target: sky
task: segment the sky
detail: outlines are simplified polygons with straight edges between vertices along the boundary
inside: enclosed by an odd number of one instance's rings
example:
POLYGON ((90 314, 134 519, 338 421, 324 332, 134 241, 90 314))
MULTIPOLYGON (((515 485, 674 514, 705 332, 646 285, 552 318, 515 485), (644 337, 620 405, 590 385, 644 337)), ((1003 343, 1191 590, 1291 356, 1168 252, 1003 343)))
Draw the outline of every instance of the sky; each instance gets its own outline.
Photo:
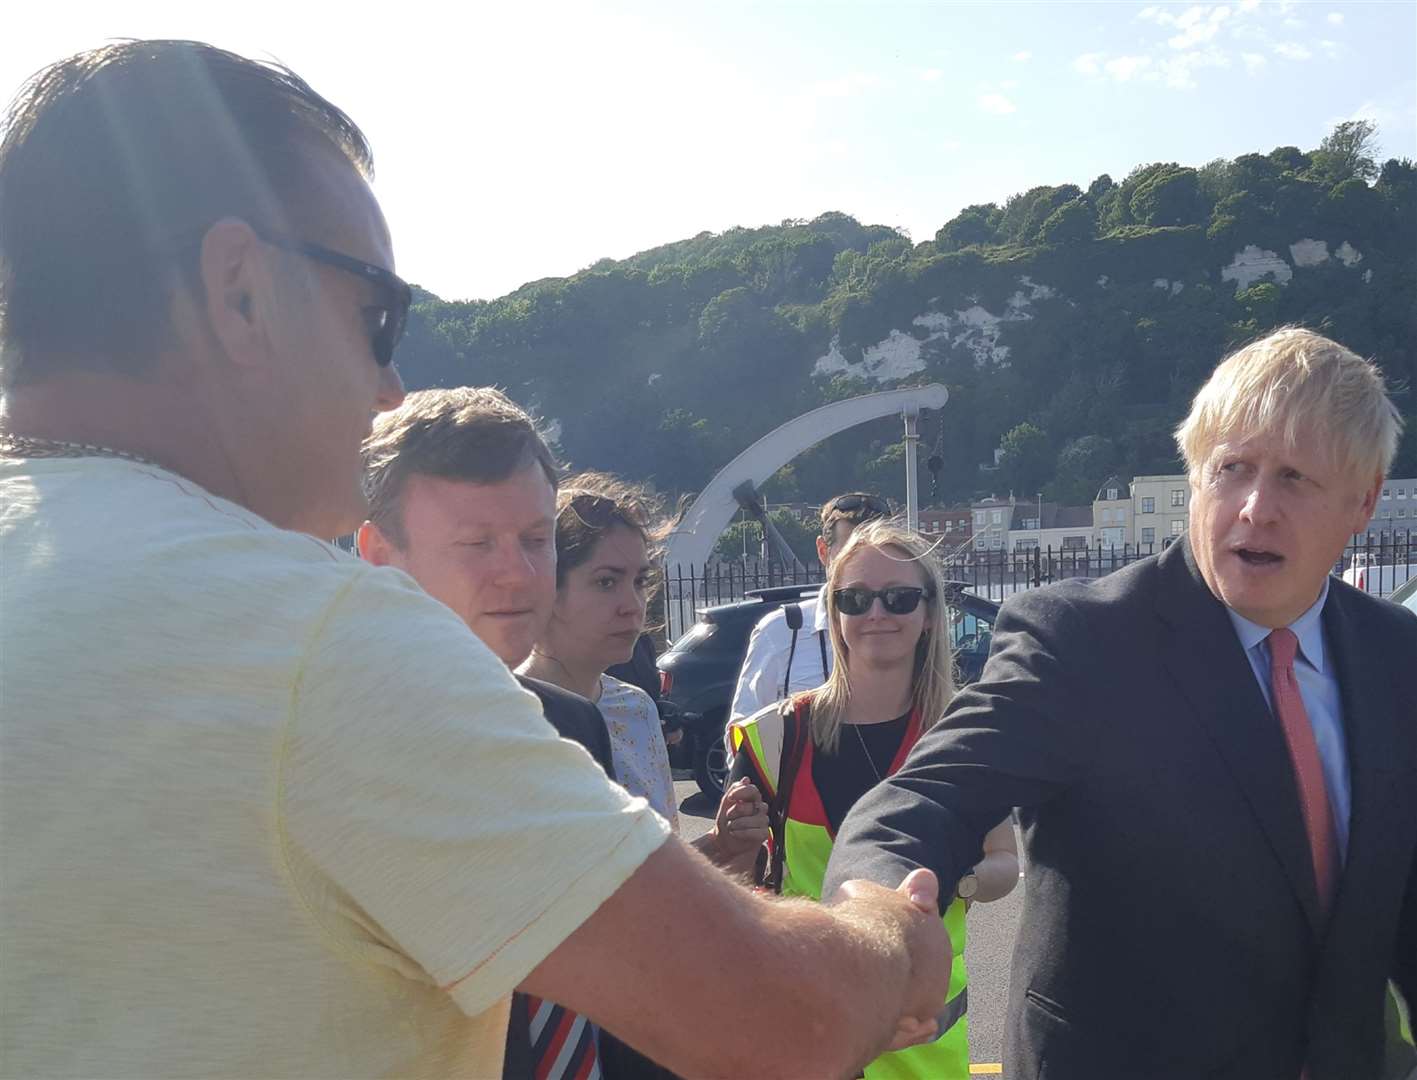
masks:
POLYGON ((568 276, 604 257, 617 258, 699 233, 803 219, 834 209, 927 239, 966 204, 1003 200, 1036 184, 1087 183, 1105 171, 1118 181, 1137 165, 1166 160, 1194 165, 1286 144, 1312 150, 1336 122, 1364 117, 1378 122, 1381 156, 1417 157, 1417 2, 1241 0, 1216 4, 1104 2, 987 3, 590 0, 456 5, 249 1, 239 5, 79 1, 9 12, 0 42, 0 94, 8 98, 34 71, 63 56, 120 37, 190 37, 290 66, 357 120, 375 148, 375 189, 392 228, 400 274, 447 299, 494 298, 538 278, 568 276))

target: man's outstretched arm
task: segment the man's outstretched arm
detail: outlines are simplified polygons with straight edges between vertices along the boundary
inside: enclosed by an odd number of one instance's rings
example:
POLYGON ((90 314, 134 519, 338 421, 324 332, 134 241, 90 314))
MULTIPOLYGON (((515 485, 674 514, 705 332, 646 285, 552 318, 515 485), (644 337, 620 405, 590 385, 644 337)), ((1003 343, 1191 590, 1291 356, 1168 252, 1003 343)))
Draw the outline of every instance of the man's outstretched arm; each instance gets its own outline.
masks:
POLYGON ((744 891, 677 840, 667 841, 584 923, 543 961, 520 987, 586 1015, 672 1070, 687 1076, 829 1077, 858 1075, 857 1069, 886 1049, 933 1037, 933 1019, 946 995, 951 957, 948 939, 936 914, 936 884, 930 875, 918 875, 897 891, 865 883, 849 883, 834 905, 772 899, 744 891))
POLYGON ((924 734, 898 772, 870 790, 852 809, 839 830, 822 889, 824 898, 848 879, 862 879, 890 885, 920 866, 932 870, 941 881, 956 882, 982 858, 982 839, 1017 807, 1039 805, 1073 783, 1087 770, 1097 735, 1097 721, 1054 644, 1068 639, 1067 623, 1078 620, 1063 597, 1036 595, 1018 596, 1003 607, 995 627, 993 650, 980 681, 958 692, 941 722, 924 734))

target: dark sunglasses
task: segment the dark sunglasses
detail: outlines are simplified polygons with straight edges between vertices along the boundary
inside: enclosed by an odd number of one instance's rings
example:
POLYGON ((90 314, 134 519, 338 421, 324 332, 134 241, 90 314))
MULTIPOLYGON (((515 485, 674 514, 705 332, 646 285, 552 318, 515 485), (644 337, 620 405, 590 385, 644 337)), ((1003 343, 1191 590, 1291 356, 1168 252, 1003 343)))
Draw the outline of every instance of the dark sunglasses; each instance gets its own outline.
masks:
POLYGON ((888 502, 879 496, 862 493, 853 493, 840 496, 830 502, 822 514, 824 522, 829 526, 835 520, 848 519, 857 524, 879 517, 890 517, 891 511, 888 502))
POLYGON ((580 494, 572 497, 562 511, 570 509, 588 529, 604 529, 622 518, 617 504, 609 498, 592 494, 580 494))
POLYGON ((380 367, 388 367, 393 361, 394 352, 405 331, 412 300, 411 286, 391 271, 313 243, 282 238, 258 233, 262 239, 274 246, 364 278, 384 290, 390 296, 387 305, 368 308, 380 312, 380 318, 370 327, 373 356, 380 367))
POLYGON ((859 587, 847 587, 834 590, 832 594, 837 609, 847 616, 861 616, 869 612, 875 600, 879 598, 887 612, 897 615, 906 615, 916 610, 922 598, 933 599, 935 590, 917 587, 893 586, 878 591, 859 587))

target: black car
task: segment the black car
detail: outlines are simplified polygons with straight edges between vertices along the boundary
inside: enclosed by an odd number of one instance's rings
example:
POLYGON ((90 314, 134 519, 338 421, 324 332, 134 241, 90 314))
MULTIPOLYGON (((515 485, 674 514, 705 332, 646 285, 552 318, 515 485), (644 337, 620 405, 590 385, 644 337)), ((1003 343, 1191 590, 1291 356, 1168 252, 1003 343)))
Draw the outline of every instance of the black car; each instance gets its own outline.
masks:
MULTIPOLYGON (((671 752, 671 762, 677 767, 692 768, 699 787, 714 800, 721 797, 727 766, 722 736, 751 630, 761 618, 778 608, 819 592, 820 584, 755 590, 748 593, 749 599, 699 610, 699 620, 658 658, 662 695, 686 714, 685 737, 671 752)), ((964 583, 948 582, 945 595, 959 683, 977 680, 988 654, 998 604, 965 591, 964 583)))

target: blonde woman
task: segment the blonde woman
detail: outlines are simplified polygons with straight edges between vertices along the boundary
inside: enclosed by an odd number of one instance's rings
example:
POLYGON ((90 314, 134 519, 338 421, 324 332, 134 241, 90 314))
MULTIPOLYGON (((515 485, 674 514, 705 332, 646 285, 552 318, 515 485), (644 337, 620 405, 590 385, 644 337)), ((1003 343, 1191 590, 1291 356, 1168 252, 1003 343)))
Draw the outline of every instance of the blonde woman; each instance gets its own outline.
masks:
MULTIPOLYGON (((897 769, 921 734, 941 717, 954 689, 940 572, 925 540, 891 522, 876 520, 856 529, 832 566, 823 593, 834 660, 832 673, 823 686, 762 710, 730 727, 736 758, 730 782, 748 779, 772 801, 773 845, 765 882, 785 894, 818 899, 837 828, 855 802, 868 790, 897 769)), ((865 1068, 866 1078, 964 1079, 969 1073, 964 963, 965 915, 969 903, 991 901, 1006 895, 1017 883, 1018 865, 1012 825, 1007 819, 985 837, 982 860, 956 884, 957 897, 943 916, 956 954, 950 988, 939 1017, 940 1033, 934 1042, 883 1055, 865 1068)))

